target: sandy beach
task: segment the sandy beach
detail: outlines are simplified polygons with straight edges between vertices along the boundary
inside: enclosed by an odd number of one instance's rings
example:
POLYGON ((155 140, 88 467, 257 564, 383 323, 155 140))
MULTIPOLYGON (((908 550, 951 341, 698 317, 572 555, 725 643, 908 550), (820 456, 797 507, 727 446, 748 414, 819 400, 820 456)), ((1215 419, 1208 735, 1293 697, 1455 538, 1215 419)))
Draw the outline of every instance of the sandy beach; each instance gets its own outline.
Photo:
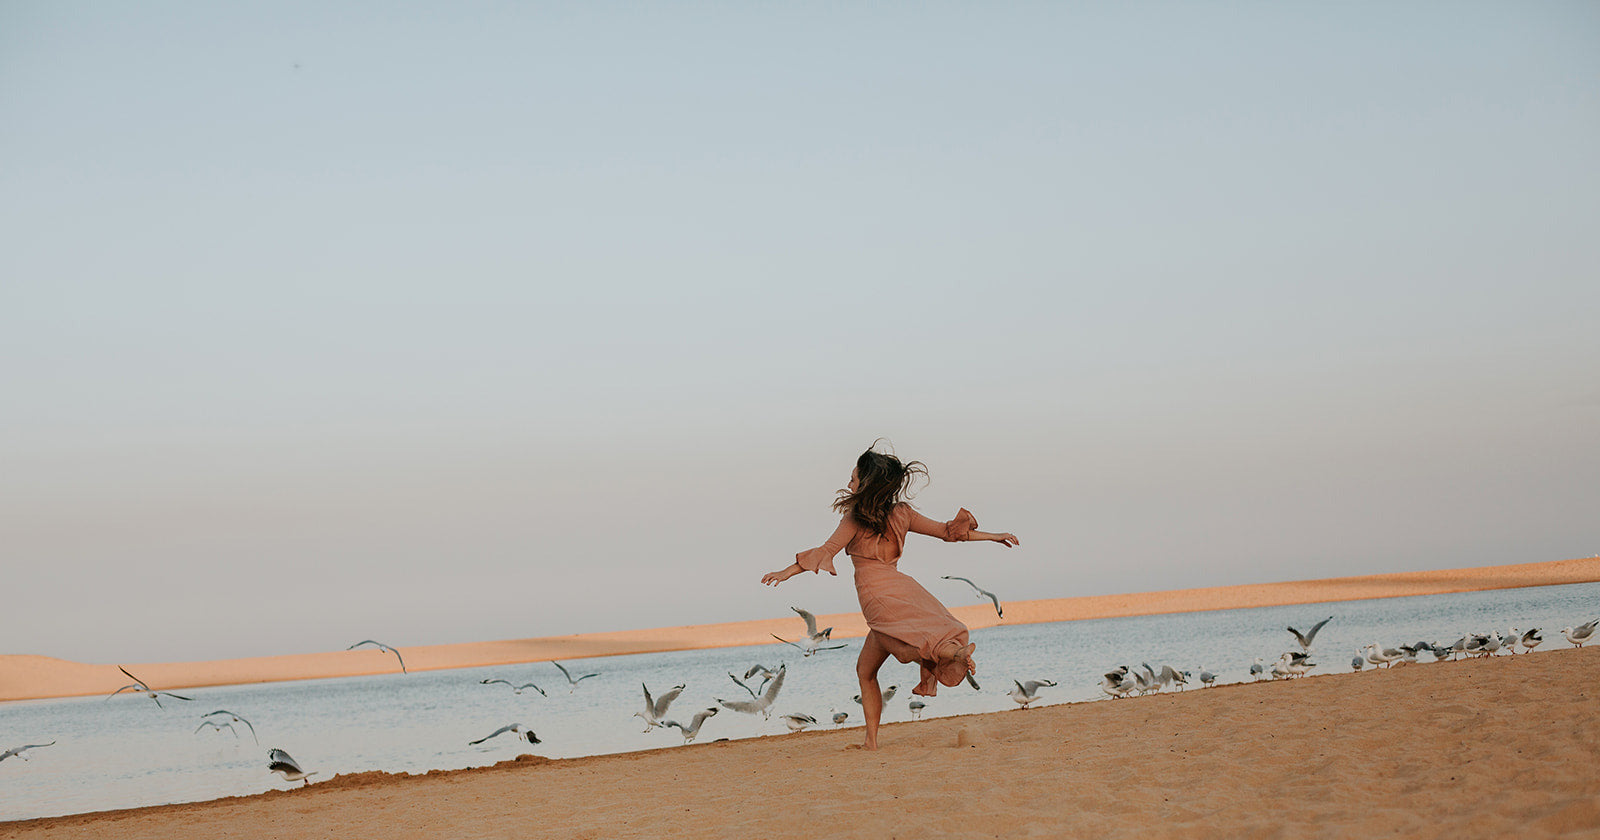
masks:
POLYGON ((1600 649, 1570 649, 1369 671, 886 725, 876 754, 858 749, 859 730, 823 731, 559 761, 528 757, 487 768, 410 776, 367 772, 250 797, 0 824, 5 838, 322 838, 943 837, 1252 838, 1397 836, 1417 838, 1600 837, 1600 716, 1594 713, 1600 675, 1600 649))
MULTIPOLYGON (((1600 581, 1600 556, 1551 562, 1071 598, 1004 602, 1008 625, 1436 594, 1600 581)), ((797 624, 792 615, 768 620, 635 630, 553 637, 401 648, 408 668, 413 672, 692 649, 768 644, 773 634, 793 636, 797 624)), ((397 665, 392 655, 366 647, 357 650, 186 663, 120 663, 151 684, 167 689, 356 676, 392 672, 397 665)), ((0 655, 0 701, 106 694, 129 682, 116 664, 86 664, 37 655, 0 655)), ((867 630, 859 612, 818 616, 823 625, 833 625, 835 639, 862 637, 867 630)), ((951 605, 952 612, 974 630, 1002 623, 988 604, 951 605)))

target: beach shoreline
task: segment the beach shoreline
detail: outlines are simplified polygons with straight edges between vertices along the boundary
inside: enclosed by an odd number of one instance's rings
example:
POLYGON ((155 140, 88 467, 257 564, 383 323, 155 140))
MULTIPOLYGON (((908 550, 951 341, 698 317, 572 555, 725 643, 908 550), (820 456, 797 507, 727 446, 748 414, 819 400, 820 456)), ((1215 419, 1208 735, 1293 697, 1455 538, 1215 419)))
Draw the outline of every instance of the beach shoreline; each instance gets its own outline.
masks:
MULTIPOLYGON (((988 604, 954 606, 950 611, 974 630, 997 626, 1440 594, 1595 582, 1600 581, 1600 556, 1548 562, 1138 593, 1005 602, 1006 617, 1002 622, 988 604)), ((401 648, 408 669, 414 672, 712 648, 770 644, 772 635, 793 634, 795 618, 787 618, 524 639, 401 648)), ((150 684, 169 689, 362 676, 392 672, 397 666, 391 654, 371 649, 182 663, 122 663, 150 684)), ((117 664, 86 664, 36 655, 0 655, 0 702, 107 694, 128 683, 117 664)), ((818 616, 822 624, 834 626, 834 639, 860 638, 867 630, 859 612, 818 616)))
POLYGON ((417 838, 754 836, 788 838, 1151 836, 1234 837, 1600 837, 1600 717, 1590 712, 1600 667, 1600 649, 1566 649, 1230 686, 885 724, 879 752, 860 751, 858 727, 567 759, 526 756, 489 767, 418 774, 358 773, 248 796, 0 823, 6 838, 274 837, 417 838))

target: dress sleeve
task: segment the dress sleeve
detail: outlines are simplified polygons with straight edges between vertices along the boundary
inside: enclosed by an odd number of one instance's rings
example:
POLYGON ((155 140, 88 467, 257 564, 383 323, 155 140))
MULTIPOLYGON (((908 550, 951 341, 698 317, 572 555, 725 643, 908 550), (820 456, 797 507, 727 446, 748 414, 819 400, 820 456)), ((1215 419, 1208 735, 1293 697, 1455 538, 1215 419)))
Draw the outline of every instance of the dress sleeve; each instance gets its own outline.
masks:
POLYGON ((832 559, 846 547, 857 531, 857 526, 851 516, 847 514, 841 520, 839 525, 834 532, 822 546, 797 553, 795 562, 807 571, 818 572, 825 570, 832 575, 837 575, 832 559))
POLYGON ((948 542, 966 541, 971 530, 976 529, 978 524, 973 514, 965 508, 961 508, 954 519, 942 523, 931 519, 914 510, 911 511, 909 530, 921 534, 936 537, 948 542))

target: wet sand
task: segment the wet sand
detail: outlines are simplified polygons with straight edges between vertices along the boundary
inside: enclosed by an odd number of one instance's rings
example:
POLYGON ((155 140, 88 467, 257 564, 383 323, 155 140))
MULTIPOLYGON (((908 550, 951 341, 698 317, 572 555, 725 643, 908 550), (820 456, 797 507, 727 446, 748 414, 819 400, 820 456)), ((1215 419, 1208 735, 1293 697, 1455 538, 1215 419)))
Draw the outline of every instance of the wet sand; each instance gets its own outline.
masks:
MULTIPOLYGON (((1600 557, 1551 562, 1076 598, 1005 602, 1006 617, 1002 623, 988 604, 954 606, 950 610, 972 629, 1006 625, 1448 593, 1600 581, 1600 557)), ((414 671, 516 664, 553 660, 772 643, 771 634, 792 634, 796 625, 792 615, 768 620, 488 642, 401 648, 408 669, 414 671)), ((164 689, 368 675, 393 671, 397 666, 393 656, 367 647, 358 650, 187 663, 121 663, 150 684, 164 689)), ((0 701, 105 694, 129 683, 116 664, 87 664, 34 655, 0 655, 0 701)), ((834 639, 865 636, 866 628, 859 613, 818 616, 822 624, 834 626, 834 639)))
POLYGON ((249 797, 0 824, 0 838, 384 838, 868 838, 923 837, 1266 838, 1395 836, 1413 838, 1600 838, 1600 649, 1566 649, 1451 663, 1410 664, 1387 669, 886 725, 876 754, 858 749, 858 727, 558 761, 530 757, 487 768, 418 775, 355 774, 249 797))

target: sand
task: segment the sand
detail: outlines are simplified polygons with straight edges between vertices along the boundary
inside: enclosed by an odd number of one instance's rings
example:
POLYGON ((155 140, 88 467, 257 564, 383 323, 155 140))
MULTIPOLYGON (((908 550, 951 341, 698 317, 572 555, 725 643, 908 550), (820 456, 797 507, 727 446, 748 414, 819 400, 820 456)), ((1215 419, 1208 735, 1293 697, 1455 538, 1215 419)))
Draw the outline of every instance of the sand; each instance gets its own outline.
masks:
POLYGON ((870 838, 921 837, 1268 838, 1397 836, 1413 838, 1600 837, 1600 649, 1565 649, 1460 662, 1403 665, 1387 669, 885 725, 876 754, 857 749, 860 729, 814 732, 558 761, 531 758, 486 768, 414 776, 367 773, 236 799, 0 824, 3 838, 402 838, 870 838))
MULTIPOLYGON (((1005 602, 1005 625, 1446 593, 1600 581, 1600 557, 1551 562, 1074 598, 1005 602)), ((771 633, 795 639, 798 619, 789 616, 767 620, 476 643, 401 648, 409 671, 504 665, 616 655, 772 643, 771 633)), ((391 672, 398 666, 392 655, 369 647, 356 650, 188 663, 120 663, 151 685, 164 690, 221 685, 354 676, 391 672)), ((86 664, 37 655, 0 655, 0 701, 105 694, 129 683, 116 664, 86 664)), ((952 606, 951 611, 973 630, 1002 624, 988 604, 952 606)), ((867 630, 859 613, 818 616, 824 626, 833 625, 835 639, 861 637, 867 630)))

